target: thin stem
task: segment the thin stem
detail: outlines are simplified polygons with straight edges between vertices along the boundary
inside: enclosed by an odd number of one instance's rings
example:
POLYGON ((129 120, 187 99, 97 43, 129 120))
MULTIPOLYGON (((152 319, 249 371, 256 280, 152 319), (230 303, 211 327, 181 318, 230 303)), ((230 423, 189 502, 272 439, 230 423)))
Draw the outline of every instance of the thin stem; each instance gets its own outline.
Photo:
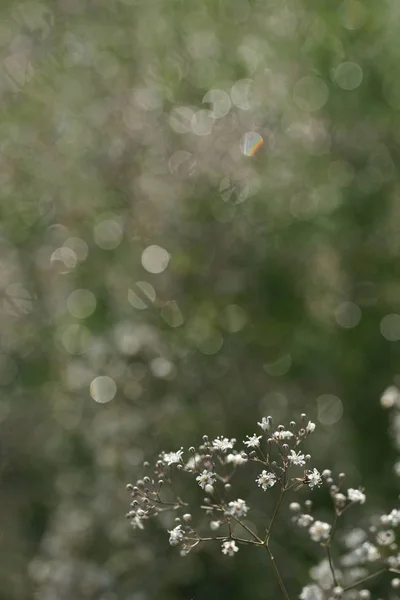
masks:
POLYGON ((325 546, 326 548, 328 559, 329 564, 333 580, 336 587, 338 586, 338 582, 336 576, 332 557, 331 550, 331 545, 336 528, 338 518, 338 514, 335 509, 335 515, 334 520, 332 524, 331 531, 329 538, 325 546))
POLYGON ((278 512, 286 490, 285 489, 284 484, 281 490, 281 493, 278 501, 276 506, 269 526, 265 537, 264 543, 267 545, 271 534, 272 528, 273 526, 278 512))
POLYGON ((268 545, 264 544, 265 547, 268 553, 274 570, 280 587, 285 598, 285 600, 290 600, 290 598, 282 579, 279 570, 277 566, 273 555, 268 545))
POLYGON ((327 545, 326 548, 329 564, 331 572, 335 587, 339 586, 338 585, 338 582, 336 577, 334 567, 331 553, 331 549, 329 545, 327 545))
POLYGON ((255 540, 261 544, 263 544, 263 542, 248 526, 239 519, 233 515, 232 518, 240 524, 246 531, 252 535, 255 540))
POLYGON ((345 592, 363 583, 368 580, 372 579, 375 577, 388 571, 389 570, 385 567, 359 580, 347 587, 342 590, 345 592))

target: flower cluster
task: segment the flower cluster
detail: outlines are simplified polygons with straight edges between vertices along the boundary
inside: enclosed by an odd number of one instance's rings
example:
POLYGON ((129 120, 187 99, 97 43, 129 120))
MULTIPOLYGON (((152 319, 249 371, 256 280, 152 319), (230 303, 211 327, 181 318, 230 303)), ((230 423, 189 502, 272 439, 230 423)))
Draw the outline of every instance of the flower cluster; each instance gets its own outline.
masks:
MULTIPOLYGON (((288 424, 274 427, 272 416, 263 417, 257 424, 261 432, 247 435, 240 446, 235 438, 220 436, 210 441, 206 434, 198 447, 162 452, 149 475, 128 486, 132 496, 131 509, 126 515, 134 528, 143 529, 145 521, 166 512, 175 513, 175 521, 168 530, 170 545, 179 548, 181 555, 186 555, 203 542, 219 542, 223 556, 234 557, 242 545, 252 544, 267 551, 277 575, 285 600, 290 599, 270 549, 272 531, 278 514, 286 497, 306 488, 311 492, 325 487, 331 499, 333 517, 326 520, 314 517, 312 500, 288 502, 293 522, 312 543, 317 543, 326 557, 311 571, 312 582, 302 588, 299 596, 300 600, 369 600, 368 590, 362 587, 363 582, 374 576, 370 571, 370 565, 375 566, 375 574, 390 571, 400 574, 400 555, 396 541, 396 528, 400 526, 400 508, 394 508, 369 527, 352 529, 338 540, 344 547, 342 555, 333 557, 332 546, 341 516, 354 506, 366 503, 364 488, 344 487, 345 473, 340 473, 336 478, 329 469, 319 470, 311 465, 311 456, 305 452, 303 446, 308 436, 314 432, 316 425, 303 414, 299 424, 293 421, 288 424), (237 475, 244 467, 254 470, 253 479, 255 490, 272 495, 271 500, 276 506, 266 521, 265 535, 260 536, 257 532, 264 529, 246 521, 250 508, 246 500, 233 496, 233 488, 237 475), (190 487, 204 496, 199 502, 203 518, 196 518, 198 525, 194 525, 189 503, 176 494, 175 490, 190 487), (179 479, 181 484, 175 488, 172 480, 179 479)), ((400 408, 400 395, 391 388, 383 396, 382 405, 400 408)))

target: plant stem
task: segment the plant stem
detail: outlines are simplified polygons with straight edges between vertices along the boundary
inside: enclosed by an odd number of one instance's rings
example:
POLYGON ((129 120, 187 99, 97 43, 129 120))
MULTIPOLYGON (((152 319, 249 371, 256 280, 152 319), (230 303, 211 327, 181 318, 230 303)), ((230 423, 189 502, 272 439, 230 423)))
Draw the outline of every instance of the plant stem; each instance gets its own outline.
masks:
POLYGON ((331 528, 331 532, 327 543, 326 544, 326 549, 330 568, 334 584, 337 588, 338 584, 338 583, 335 572, 334 567, 331 551, 331 545, 335 531, 337 523, 338 518, 338 514, 335 509, 335 517, 331 528))
POLYGON ((345 592, 365 582, 366 581, 371 579, 383 573, 388 571, 389 570, 385 567, 359 580, 347 587, 342 590, 345 592))
POLYGON ((277 566, 273 555, 268 545, 264 544, 266 549, 268 553, 274 570, 281 589, 284 596, 285 600, 290 600, 290 598, 282 579, 279 570, 277 566))
POLYGON ((276 506, 269 526, 265 537, 264 543, 267 545, 271 534, 272 528, 274 523, 281 504, 285 491, 284 485, 281 490, 281 493, 278 501, 276 506))
POLYGON ((331 553, 331 549, 329 545, 327 545, 326 548, 329 564, 333 580, 335 587, 339 586, 338 585, 338 582, 336 577, 334 567, 331 553))

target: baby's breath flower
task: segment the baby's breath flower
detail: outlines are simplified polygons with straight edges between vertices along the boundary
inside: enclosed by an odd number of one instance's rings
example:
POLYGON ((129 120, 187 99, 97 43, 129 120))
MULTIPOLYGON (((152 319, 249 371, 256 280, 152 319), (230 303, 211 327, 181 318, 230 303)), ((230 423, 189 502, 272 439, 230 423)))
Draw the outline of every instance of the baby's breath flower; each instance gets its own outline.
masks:
POLYGON ((305 586, 302 590, 300 596, 299 595, 300 600, 323 600, 324 596, 323 592, 319 586, 315 584, 310 584, 312 585, 305 586))
POLYGON ((256 480, 257 483, 260 488, 261 486, 264 491, 273 486, 276 482, 276 477, 274 473, 268 472, 265 470, 263 470, 256 480))
POLYGON ((233 447, 236 441, 237 440, 233 438, 229 440, 228 438, 223 438, 222 436, 218 436, 212 443, 212 447, 214 450, 218 450, 224 452, 225 452, 230 449, 233 449, 233 447))
POLYGON ((170 535, 169 542, 171 546, 176 546, 183 542, 184 536, 184 532, 181 525, 177 525, 174 529, 167 531, 170 535))
POLYGON ((209 525, 211 530, 214 531, 218 530, 220 526, 220 521, 211 521, 209 525))
POLYGON ((305 429, 307 434, 313 433, 316 427, 315 423, 314 423, 311 421, 309 421, 305 429))
POLYGON ((196 477, 196 480, 199 484, 201 488, 205 489, 207 485, 211 485, 215 482, 216 478, 215 474, 211 471, 203 470, 203 471, 200 475, 196 477))
POLYGON ((297 452, 297 454, 294 450, 290 450, 290 454, 289 454, 288 458, 291 464, 295 466, 304 466, 305 464, 305 456, 301 452, 297 452))
POLYGON ((143 530, 144 528, 143 522, 139 515, 135 515, 134 517, 130 519, 131 526, 135 529, 138 528, 143 530))
POLYGON ((396 404, 398 407, 400 404, 400 390, 395 386, 389 386, 383 393, 380 399, 381 406, 384 408, 392 408, 396 404))
POLYGON ((393 527, 397 527, 400 523, 400 510, 396 509, 394 509, 387 515, 383 515, 381 516, 381 520, 382 524, 387 525, 392 525, 393 527))
POLYGON ((230 540, 228 541, 224 541, 222 544, 222 553, 226 555, 233 556, 239 549, 236 544, 234 540, 230 540))
POLYGON ((263 436, 258 436, 255 434, 254 434, 251 436, 247 435, 248 440, 245 440, 244 443, 245 444, 249 447, 257 447, 260 445, 259 441, 262 437, 263 436))
POLYGON ((364 504, 366 500, 366 495, 360 490, 352 488, 349 488, 347 494, 348 494, 348 498, 351 502, 356 503, 364 504))
POLYGON ((294 434, 291 432, 287 430, 278 431, 274 432, 273 436, 276 441, 281 441, 288 440, 292 438, 294 434))
POLYGON ((235 466, 243 465, 243 464, 247 462, 248 459, 246 458, 242 455, 238 453, 231 453, 227 455, 226 459, 226 463, 231 463, 235 466))
POLYGON ((296 502, 291 502, 289 506, 289 510, 293 511, 294 512, 299 512, 301 508, 300 504, 296 502))
POLYGON ((394 530, 384 530, 377 533, 376 540, 379 545, 389 546, 391 544, 395 541, 395 535, 393 531, 394 530))
POLYGON ((270 421, 270 420, 263 416, 261 422, 257 422, 257 423, 263 431, 269 431, 271 426, 270 421))
POLYGON ((308 471, 306 475, 305 483, 312 489, 315 487, 319 487, 322 483, 322 479, 320 473, 315 467, 312 471, 308 471))
POLYGON ((296 522, 298 526, 303 527, 308 527, 313 523, 314 519, 310 514, 302 514, 297 518, 296 522))
POLYGON ((247 506, 245 501, 241 499, 236 499, 238 500, 229 502, 227 510, 225 511, 225 515, 229 515, 234 516, 239 518, 240 517, 246 516, 247 513, 249 509, 249 507, 247 506))
POLYGON ((311 526, 309 530, 310 536, 312 540, 317 542, 326 541, 329 537, 331 531, 331 527, 328 523, 320 521, 315 521, 311 526))
POLYGON ((168 465, 168 466, 172 464, 179 463, 182 461, 183 450, 182 446, 181 449, 175 452, 163 452, 160 456, 163 462, 168 465))

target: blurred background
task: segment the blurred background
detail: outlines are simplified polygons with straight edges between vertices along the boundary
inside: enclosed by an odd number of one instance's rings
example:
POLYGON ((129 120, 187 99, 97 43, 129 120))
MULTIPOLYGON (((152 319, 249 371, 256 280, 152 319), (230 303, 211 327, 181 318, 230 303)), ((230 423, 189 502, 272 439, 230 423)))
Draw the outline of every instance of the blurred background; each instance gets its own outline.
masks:
MULTIPOLYGON (((378 398, 387 385, 400 384, 400 205, 399 201, 400 105, 399 48, 400 4, 395 0, 200 0, 78 0, 2 1, 0 9, 0 600, 127 600, 274 599, 279 597, 267 559, 248 548, 230 561, 212 544, 182 560, 159 523, 150 523, 146 531, 133 531, 125 518, 130 499, 124 486, 142 474, 142 463, 161 452, 198 444, 203 434, 241 438, 256 431, 256 421, 270 413, 276 422, 293 420, 303 411, 319 426, 307 449, 315 456, 314 467, 346 471, 351 486, 365 485, 368 497, 364 513, 391 509, 399 490, 391 468, 396 457, 378 398)), ((293 599, 308 580, 308 568, 318 560, 318 549, 294 532, 287 515, 277 523, 275 549, 293 599)), ((315 494, 322 516, 327 509, 326 494, 315 494)))

